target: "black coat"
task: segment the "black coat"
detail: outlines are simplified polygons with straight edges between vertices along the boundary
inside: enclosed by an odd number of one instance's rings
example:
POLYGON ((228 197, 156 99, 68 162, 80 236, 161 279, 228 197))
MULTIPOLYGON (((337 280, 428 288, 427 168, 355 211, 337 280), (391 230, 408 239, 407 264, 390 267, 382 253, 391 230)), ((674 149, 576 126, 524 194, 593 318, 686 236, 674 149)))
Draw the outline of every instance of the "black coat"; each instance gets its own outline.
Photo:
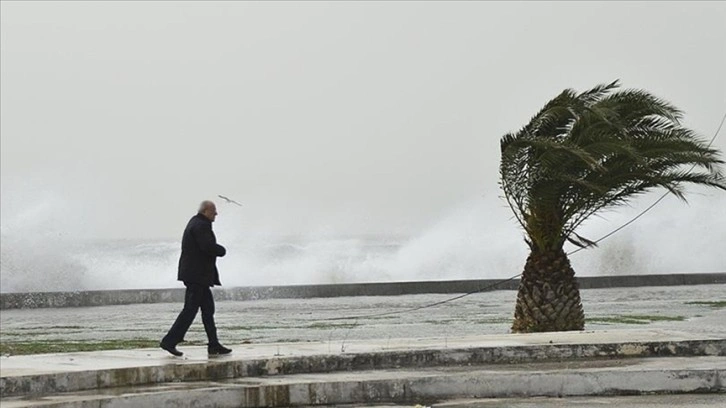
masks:
POLYGON ((182 241, 182 249, 179 261, 178 276, 178 280, 188 283, 196 283, 209 286, 220 285, 219 274, 216 265, 216 258, 224 256, 227 253, 224 247, 216 243, 216 238, 212 230, 212 222, 202 214, 198 214, 190 219, 184 231, 182 241))

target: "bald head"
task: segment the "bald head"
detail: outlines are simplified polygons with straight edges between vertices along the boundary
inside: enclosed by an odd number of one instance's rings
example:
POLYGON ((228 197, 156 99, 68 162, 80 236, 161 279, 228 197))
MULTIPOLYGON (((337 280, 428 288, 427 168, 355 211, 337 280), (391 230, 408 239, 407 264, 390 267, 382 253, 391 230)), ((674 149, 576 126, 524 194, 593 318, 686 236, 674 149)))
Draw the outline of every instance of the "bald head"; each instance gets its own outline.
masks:
POLYGON ((211 221, 214 222, 217 215, 216 205, 212 201, 206 200, 200 204, 199 208, 198 213, 203 215, 211 221))

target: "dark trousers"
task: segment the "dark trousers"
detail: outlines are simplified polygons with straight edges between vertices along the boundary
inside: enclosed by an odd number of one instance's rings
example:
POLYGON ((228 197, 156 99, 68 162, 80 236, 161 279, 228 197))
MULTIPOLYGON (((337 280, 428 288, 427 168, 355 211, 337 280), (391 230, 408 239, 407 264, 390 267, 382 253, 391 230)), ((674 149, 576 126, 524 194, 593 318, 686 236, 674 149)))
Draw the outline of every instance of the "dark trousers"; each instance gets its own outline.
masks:
POLYGON ((210 287, 204 285, 191 283, 185 283, 186 286, 185 301, 183 309, 172 326, 167 334, 162 340, 163 343, 172 346, 176 345, 183 340, 185 335, 196 316, 198 310, 201 308, 203 324, 208 338, 209 345, 219 345, 214 318, 215 306, 213 296, 210 287))

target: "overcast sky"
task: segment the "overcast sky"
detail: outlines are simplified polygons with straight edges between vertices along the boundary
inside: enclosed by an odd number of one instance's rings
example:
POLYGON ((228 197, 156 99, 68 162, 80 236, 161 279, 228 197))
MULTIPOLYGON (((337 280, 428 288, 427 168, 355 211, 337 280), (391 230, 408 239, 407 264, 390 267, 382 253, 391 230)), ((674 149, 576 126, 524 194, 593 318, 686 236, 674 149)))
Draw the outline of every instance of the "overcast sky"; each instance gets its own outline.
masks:
MULTIPOLYGON (((222 194, 243 202, 243 209, 220 205, 220 224, 233 211, 241 215, 239 228, 275 234, 300 233, 321 229, 346 234, 371 233, 415 234, 463 203, 480 202, 483 207, 502 209, 496 217, 508 217, 497 186, 500 136, 522 125, 549 99, 568 86, 580 90, 619 78, 626 87, 646 88, 686 111, 686 124, 710 139, 726 109, 726 2, 508 2, 263 2, 1 2, 1 128, 2 225, 5 231, 36 222, 40 229, 72 229, 82 235, 105 238, 177 238, 199 201, 222 194)), ((713 190, 707 198, 718 209, 726 199, 713 190)), ((726 132, 714 144, 726 149, 726 132)))

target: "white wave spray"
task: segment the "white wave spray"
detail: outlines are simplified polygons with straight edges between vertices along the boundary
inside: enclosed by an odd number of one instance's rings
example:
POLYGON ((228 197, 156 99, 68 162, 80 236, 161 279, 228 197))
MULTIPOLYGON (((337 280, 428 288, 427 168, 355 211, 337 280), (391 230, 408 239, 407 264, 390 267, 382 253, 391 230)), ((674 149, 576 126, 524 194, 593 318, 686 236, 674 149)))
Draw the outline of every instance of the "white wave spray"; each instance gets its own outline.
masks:
MULTIPOLYGON (((228 211, 214 224, 219 241, 228 248, 228 255, 218 261, 223 285, 228 286, 309 284, 355 282, 505 278, 520 273, 527 255, 527 249, 521 232, 500 199, 475 199, 454 209, 419 233, 411 236, 348 236, 334 233, 334 227, 325 228, 325 233, 313 233, 302 236, 272 236, 244 230, 243 209, 238 212, 228 211)), ((84 237, 84 233, 73 226, 79 225, 77 218, 68 217, 70 206, 54 196, 46 196, 9 219, 3 216, 1 284, 3 292, 152 288, 175 287, 179 241, 96 240, 84 237)), ((691 195, 689 206, 670 198, 636 223, 603 242, 599 247, 571 255, 573 265, 579 276, 630 274, 717 272, 726 270, 726 257, 722 254, 726 243, 726 208, 723 197, 711 191, 691 195)), ((606 214, 607 218, 593 219, 580 233, 590 238, 598 238, 635 215, 639 208, 635 206, 606 214)))

